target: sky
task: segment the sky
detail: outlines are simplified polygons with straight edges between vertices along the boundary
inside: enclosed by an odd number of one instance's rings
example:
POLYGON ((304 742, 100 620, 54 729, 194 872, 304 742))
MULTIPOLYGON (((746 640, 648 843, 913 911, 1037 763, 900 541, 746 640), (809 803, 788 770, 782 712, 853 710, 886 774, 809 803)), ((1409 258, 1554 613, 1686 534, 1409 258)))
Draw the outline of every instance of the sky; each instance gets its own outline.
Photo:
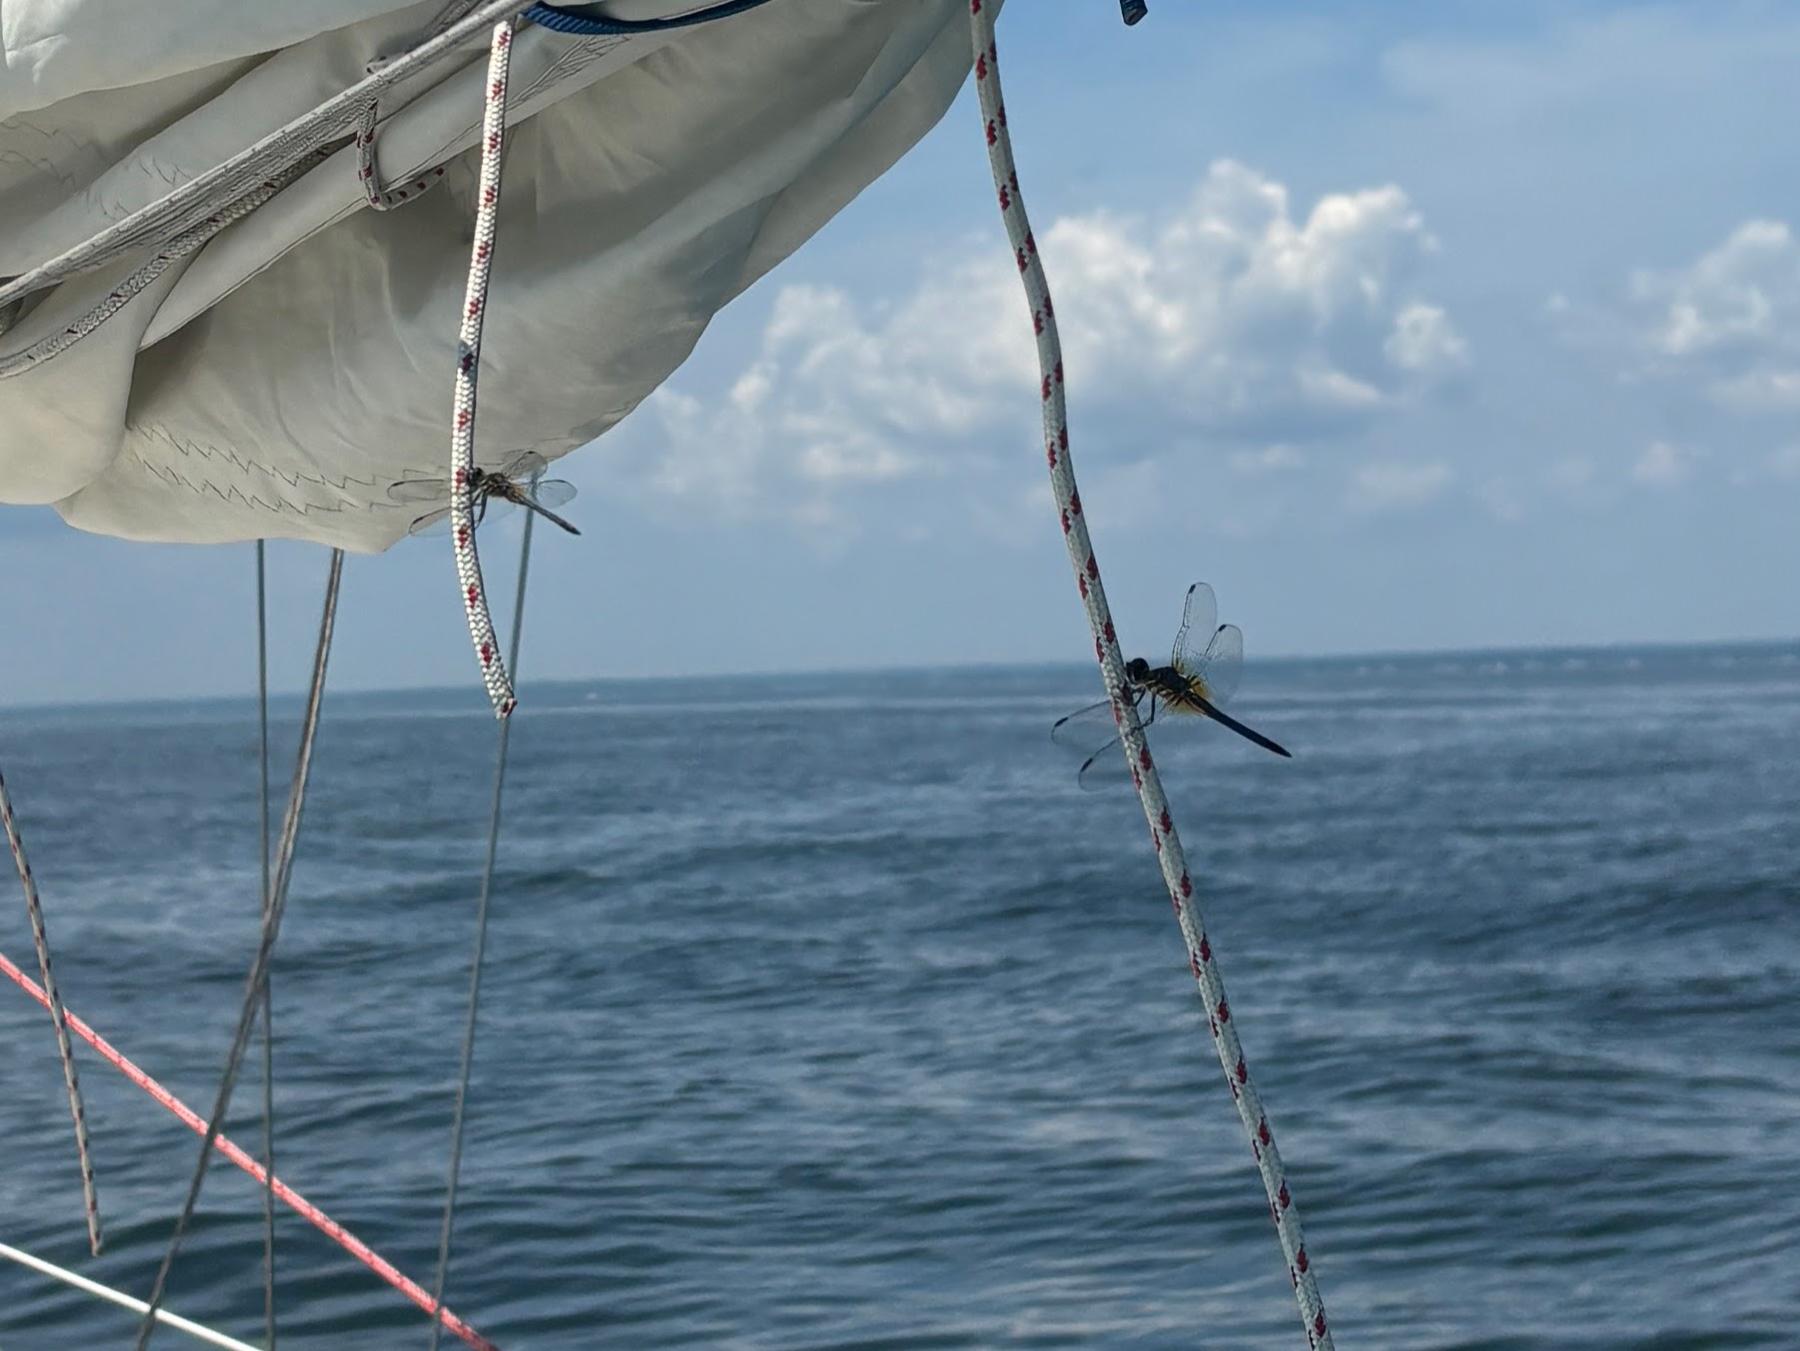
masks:
MULTIPOLYGON (((1000 21, 1003 67, 1022 178, 1064 327, 1075 467, 1126 648, 1166 651, 1189 581, 1208 579, 1256 655, 1793 637, 1800 627, 1800 261, 1800 9, 1785 0, 1613 4, 1592 0, 1153 0, 1149 19, 1127 31, 1112 0, 1014 0, 1000 21)), ((580 541, 540 536, 533 555, 522 694, 531 680, 1085 659, 1091 650, 1043 472, 1029 322, 1001 231, 971 92, 941 125, 794 257, 720 315, 687 365, 616 430, 557 466, 579 489, 580 541)), ((43 510, 0 508, 1 703, 246 693, 255 679, 252 549, 125 544, 72 532, 43 510)), ((438 686, 475 678, 446 549, 414 542, 348 564, 333 679, 339 688, 438 686)), ((320 548, 270 546, 275 686, 302 683, 326 560, 320 548)), ((510 590, 504 542, 483 549, 496 593, 510 590)))

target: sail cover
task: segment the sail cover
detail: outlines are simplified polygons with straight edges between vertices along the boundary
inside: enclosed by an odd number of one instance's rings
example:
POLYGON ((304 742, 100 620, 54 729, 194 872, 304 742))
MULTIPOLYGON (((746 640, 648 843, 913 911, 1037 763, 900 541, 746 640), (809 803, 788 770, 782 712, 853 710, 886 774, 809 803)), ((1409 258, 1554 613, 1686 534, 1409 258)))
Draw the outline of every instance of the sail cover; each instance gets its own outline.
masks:
MULTIPOLYGON (((446 473, 456 333, 472 235, 488 36, 497 4, 369 0, 0 0, 0 503, 51 503, 72 526, 131 539, 204 543, 286 536, 372 553, 395 542, 417 512, 387 494, 398 479, 446 473), (353 138, 373 105, 380 182, 408 195, 383 212, 370 208, 353 138)), ((774 0, 742 14, 683 29, 584 38, 525 22, 514 41, 506 168, 484 346, 478 460, 491 466, 527 449, 553 459, 605 433, 682 363, 715 311, 792 252, 940 119, 970 68, 966 0, 774 0)), ((692 10, 695 0, 622 0, 587 11, 637 21, 692 10)))

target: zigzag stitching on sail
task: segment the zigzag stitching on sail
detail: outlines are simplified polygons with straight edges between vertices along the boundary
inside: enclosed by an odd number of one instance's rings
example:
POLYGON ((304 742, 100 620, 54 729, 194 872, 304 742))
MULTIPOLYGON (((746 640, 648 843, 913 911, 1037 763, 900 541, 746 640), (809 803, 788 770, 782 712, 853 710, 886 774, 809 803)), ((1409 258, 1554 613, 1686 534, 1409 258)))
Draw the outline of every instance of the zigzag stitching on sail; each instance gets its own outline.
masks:
MULTIPOLYGON (((347 474, 334 478, 278 468, 250 458, 239 451, 226 449, 180 438, 163 426, 147 423, 136 423, 130 428, 167 442, 180 453, 209 461, 223 461, 245 471, 254 471, 271 478, 278 478, 297 488, 304 482, 318 487, 347 492, 354 486, 377 490, 384 489, 387 480, 367 479, 347 474)), ((436 472, 430 469, 415 471, 422 475, 436 472)))
POLYGON ((316 513, 340 514, 360 508, 370 511, 387 508, 388 504, 377 502, 365 503, 346 498, 336 503, 296 502, 280 497, 271 501, 245 491, 236 485, 221 486, 207 479, 192 480, 172 467, 155 464, 133 451, 128 452, 132 460, 169 486, 182 488, 199 496, 211 495, 228 504, 234 504, 276 515, 290 514, 304 518, 316 513))

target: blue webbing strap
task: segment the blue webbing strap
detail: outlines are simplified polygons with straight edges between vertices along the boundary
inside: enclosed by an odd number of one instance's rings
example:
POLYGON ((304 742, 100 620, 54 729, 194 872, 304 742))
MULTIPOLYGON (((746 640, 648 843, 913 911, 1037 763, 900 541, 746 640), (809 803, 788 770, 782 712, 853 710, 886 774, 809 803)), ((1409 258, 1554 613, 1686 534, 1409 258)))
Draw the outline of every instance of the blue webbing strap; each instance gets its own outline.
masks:
POLYGON ((595 17, 543 3, 535 4, 525 12, 525 19, 555 31, 576 36, 632 35, 657 32, 693 26, 747 12, 764 4, 768 0, 721 0, 721 2, 696 11, 659 19, 639 20, 623 20, 595 17))

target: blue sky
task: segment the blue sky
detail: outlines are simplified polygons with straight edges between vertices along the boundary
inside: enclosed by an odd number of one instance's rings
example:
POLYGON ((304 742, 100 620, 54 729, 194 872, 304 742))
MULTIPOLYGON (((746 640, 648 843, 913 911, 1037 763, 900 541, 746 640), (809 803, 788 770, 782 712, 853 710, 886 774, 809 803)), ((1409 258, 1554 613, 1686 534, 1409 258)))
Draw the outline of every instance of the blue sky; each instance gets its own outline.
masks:
MULTIPOLYGON (((1015 0, 1001 22, 1002 55, 1022 174, 1066 328, 1076 460, 1096 542, 1128 648, 1165 646, 1189 580, 1210 579, 1255 654, 1761 637, 1800 633, 1800 206, 1800 10, 1782 0, 1655 4, 1442 0, 1358 4, 1162 0, 1129 32, 1109 0, 1015 0)), ((966 94, 936 132, 786 265, 721 315, 686 368, 615 432, 560 466, 579 486, 580 541, 543 538, 534 558, 525 679, 1081 658, 1090 650, 1042 479, 1026 321, 999 230, 972 102, 966 94)), ((242 692, 253 676, 251 549, 128 545, 76 534, 37 511, 0 512, 7 701, 242 692)), ((349 563, 335 677, 345 687, 456 683, 473 673, 442 542, 349 563)), ((300 682, 324 553, 274 547, 278 685, 300 682)), ((500 531, 485 551, 505 587, 500 531)))

